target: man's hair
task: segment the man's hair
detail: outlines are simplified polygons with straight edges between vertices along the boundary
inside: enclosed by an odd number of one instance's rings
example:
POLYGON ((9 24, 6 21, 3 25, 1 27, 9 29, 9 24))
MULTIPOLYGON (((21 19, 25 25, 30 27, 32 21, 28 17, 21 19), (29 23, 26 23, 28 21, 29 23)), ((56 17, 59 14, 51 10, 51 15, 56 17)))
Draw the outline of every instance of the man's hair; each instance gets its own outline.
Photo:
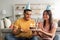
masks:
POLYGON ((26 11, 33 11, 29 9, 26 9, 25 8, 24 13, 26 13, 26 11))

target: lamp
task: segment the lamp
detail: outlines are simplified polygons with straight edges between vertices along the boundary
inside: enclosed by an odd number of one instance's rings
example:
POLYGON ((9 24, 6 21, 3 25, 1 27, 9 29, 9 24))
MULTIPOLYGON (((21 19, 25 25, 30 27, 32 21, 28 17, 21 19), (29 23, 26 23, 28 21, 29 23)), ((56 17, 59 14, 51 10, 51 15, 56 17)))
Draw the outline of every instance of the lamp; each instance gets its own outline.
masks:
POLYGON ((3 19, 5 17, 6 11, 7 10, 2 10, 3 19))

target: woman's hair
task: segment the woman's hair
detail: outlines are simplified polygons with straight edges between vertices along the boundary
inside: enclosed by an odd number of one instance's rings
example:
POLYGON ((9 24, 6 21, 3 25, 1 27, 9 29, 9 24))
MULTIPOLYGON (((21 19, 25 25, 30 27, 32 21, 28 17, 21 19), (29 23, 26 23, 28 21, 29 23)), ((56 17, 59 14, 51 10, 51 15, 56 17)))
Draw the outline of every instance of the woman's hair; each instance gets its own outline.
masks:
MULTIPOLYGON (((52 14, 51 10, 45 10, 43 13, 43 17, 44 15, 44 14, 46 11, 48 16, 49 14, 49 21, 48 19, 50 26, 49 30, 53 29, 52 28, 52 14)), ((45 27, 46 21, 45 19, 44 22, 43 27, 45 27)))

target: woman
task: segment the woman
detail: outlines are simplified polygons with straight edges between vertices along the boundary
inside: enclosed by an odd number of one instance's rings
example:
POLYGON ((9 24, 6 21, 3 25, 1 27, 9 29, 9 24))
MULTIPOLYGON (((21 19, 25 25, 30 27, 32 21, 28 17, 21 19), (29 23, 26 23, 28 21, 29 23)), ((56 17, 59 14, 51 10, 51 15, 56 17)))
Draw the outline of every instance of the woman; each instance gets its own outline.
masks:
POLYGON ((40 32, 39 30, 37 34, 43 39, 41 40, 53 40, 56 30, 56 27, 52 21, 52 15, 51 10, 45 10, 43 13, 43 19, 44 19, 43 23, 41 22, 38 23, 38 27, 40 28, 40 32))

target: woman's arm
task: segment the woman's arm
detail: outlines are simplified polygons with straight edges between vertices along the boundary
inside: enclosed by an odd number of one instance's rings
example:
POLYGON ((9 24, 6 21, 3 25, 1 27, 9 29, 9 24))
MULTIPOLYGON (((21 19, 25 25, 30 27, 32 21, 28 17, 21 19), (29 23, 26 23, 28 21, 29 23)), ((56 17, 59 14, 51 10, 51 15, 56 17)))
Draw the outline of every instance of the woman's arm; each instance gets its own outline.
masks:
POLYGON ((52 29, 50 32, 45 32, 44 30, 40 30, 39 34, 41 32, 43 34, 50 37, 53 37, 56 31, 56 28, 55 27, 53 28, 52 29))

